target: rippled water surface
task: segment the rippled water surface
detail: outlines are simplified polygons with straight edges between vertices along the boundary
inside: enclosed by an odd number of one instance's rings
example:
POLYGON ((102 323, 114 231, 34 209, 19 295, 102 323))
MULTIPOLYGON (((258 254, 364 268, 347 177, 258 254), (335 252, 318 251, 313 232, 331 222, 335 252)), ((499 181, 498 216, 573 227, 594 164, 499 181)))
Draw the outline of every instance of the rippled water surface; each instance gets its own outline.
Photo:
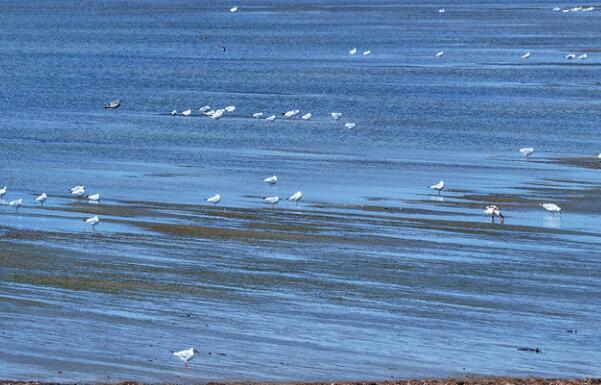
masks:
POLYGON ((601 7, 591 12, 552 13, 553 6, 574 7, 576 3, 462 1, 453 3, 384 1, 244 1, 235 15, 227 11, 233 4, 204 1, 71 1, 6 2, 0 14, 0 186, 9 185, 0 213, 0 378, 89 382, 126 380, 192 382, 215 380, 319 380, 449 376, 467 373, 500 375, 601 376, 601 174, 599 127, 601 122, 601 7), (68 187, 81 184, 103 195, 99 206, 68 197, 68 187), (214 122, 195 111, 207 104, 217 108, 235 104, 237 110, 214 122), (300 207, 284 200, 274 209, 262 202, 264 195, 287 197, 299 189, 305 196, 300 207), (169 352, 193 346, 201 352, 187 370, 169 352), (500 205, 506 221, 493 223, 483 215, 484 205, 500 205), (312 120, 284 119, 280 113, 296 108, 313 114, 312 120), (554 216, 538 206, 543 201, 560 204, 564 213, 554 216), (439 197, 427 187, 443 178, 449 188, 439 197), (249 117, 257 111, 278 115, 274 123, 249 117), (101 221, 94 233, 82 220, 99 214, 101 221), (35 205, 33 197, 44 190, 50 197, 43 208, 35 205), (535 154, 527 161, 516 150, 527 145, 536 148, 535 154), (102 106, 116 97, 124 101, 118 110, 104 110, 102 106), (17 212, 5 203, 21 197, 26 204, 17 212), (214 207, 203 200, 219 192, 223 201, 214 207), (347 54, 352 47, 373 52, 369 57, 347 54), (270 188, 261 179, 276 173, 280 180, 270 188), (565 55, 588 53, 588 59, 567 61, 565 55), (195 112, 189 117, 168 115, 190 108, 195 112), (542 354, 520 351, 524 347, 540 347, 542 354), (339 122, 328 116, 333 111, 344 113, 339 122), (356 122, 356 129, 343 128, 345 122, 356 122))

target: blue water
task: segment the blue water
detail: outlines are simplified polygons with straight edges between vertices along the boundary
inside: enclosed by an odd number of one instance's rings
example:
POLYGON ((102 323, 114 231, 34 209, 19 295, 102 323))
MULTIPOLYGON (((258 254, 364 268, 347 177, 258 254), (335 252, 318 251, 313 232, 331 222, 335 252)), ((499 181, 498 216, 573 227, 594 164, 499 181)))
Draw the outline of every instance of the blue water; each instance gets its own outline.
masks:
POLYGON ((601 179, 600 171, 553 162, 562 157, 595 157, 601 150, 599 88, 601 84, 601 11, 556 13, 551 8, 581 5, 576 3, 464 1, 450 3, 389 1, 244 1, 235 15, 227 11, 233 4, 198 1, 59 1, 6 2, 0 15, 0 186, 9 185, 6 202, 23 196, 26 205, 18 211, 0 206, 0 378, 89 382, 131 379, 149 381, 378 379, 475 374, 581 377, 601 376, 600 311, 601 179), (259 231, 265 238, 175 235, 146 228, 138 222, 178 224, 259 231), (103 214, 96 234, 82 223, 97 208, 66 197, 68 187, 82 183, 101 195, 113 211, 103 214), (302 207, 283 202, 274 211, 260 199, 268 194, 286 197, 299 189, 305 196, 302 207), (196 346, 202 353, 186 371, 169 351, 196 346), (195 111, 206 104, 216 108, 234 104, 237 110, 214 122, 195 111), (488 203, 497 203, 506 214, 506 223, 493 225, 481 212, 488 203), (280 113, 296 108, 314 115, 310 121, 284 119, 280 113), (561 216, 548 214, 537 205, 542 200, 557 202, 565 209, 561 216), (444 178, 449 189, 440 199, 426 187, 444 178), (204 199, 218 192, 223 196, 219 209, 206 208, 204 199), (44 191, 50 196, 45 209, 35 206, 32 195, 44 191), (272 123, 249 117, 258 111, 278 116, 272 123), (516 150, 527 145, 537 150, 527 161, 516 150), (273 188, 261 180, 276 173, 281 181, 273 188), (347 54, 352 47, 373 52, 369 57, 347 54), (121 108, 107 111, 102 106, 119 97, 121 108), (543 355, 518 351, 518 347, 541 347, 543 355), (564 56, 588 52, 588 59, 568 61, 564 56), (169 116, 169 111, 190 109, 193 116, 169 116), (221 208, 247 217, 222 217, 221 208), (281 239, 280 233, 318 237, 281 239), (339 122, 328 116, 333 111, 344 113, 339 122), (357 122, 356 129, 344 129, 344 122, 357 122))

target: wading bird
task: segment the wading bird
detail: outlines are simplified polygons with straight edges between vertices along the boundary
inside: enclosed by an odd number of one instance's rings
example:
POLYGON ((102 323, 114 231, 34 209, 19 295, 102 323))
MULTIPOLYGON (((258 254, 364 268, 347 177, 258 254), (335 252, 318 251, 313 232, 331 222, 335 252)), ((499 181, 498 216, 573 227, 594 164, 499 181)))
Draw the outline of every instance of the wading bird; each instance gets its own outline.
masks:
POLYGON ((445 182, 442 180, 435 184, 430 186, 430 189, 436 190, 438 193, 439 196, 443 190, 445 186, 445 182))
POLYGON ((274 185, 278 182, 278 177, 275 175, 266 178, 262 181, 269 184, 273 186, 274 185))
POLYGON ((553 203, 540 203, 539 205, 545 209, 546 210, 553 213, 553 214, 557 213, 561 214, 561 208, 557 205, 553 203))
POLYGON ((92 230, 95 231, 95 229, 96 225, 99 223, 99 218, 98 216, 94 216, 85 220, 85 223, 89 224, 92 226, 92 230))
POLYGON ((527 148, 523 148, 519 149, 520 154, 521 153, 527 158, 535 152, 534 149, 535 148, 529 147, 525 147, 527 148))
POLYGON ((42 194, 35 198, 35 201, 39 203, 43 207, 45 202, 47 199, 47 195, 46 193, 42 193, 42 194))
POLYGON ((210 197, 206 199, 207 202, 215 204, 219 203, 221 199, 221 196, 219 194, 215 194, 215 195, 210 197))
POLYGON ((503 222, 504 218, 504 217, 499 208, 495 205, 490 205, 485 208, 484 213, 489 216, 491 217, 491 221, 494 222, 496 216, 497 217, 498 216, 503 222))
POLYGON ((187 368, 189 367, 189 362, 194 358, 195 354, 199 354, 199 351, 194 348, 190 348, 188 349, 175 352, 171 352, 173 353, 173 355, 181 359, 184 363, 184 367, 187 368))
POLYGON ((22 205, 23 201, 21 197, 20 199, 14 200, 10 202, 9 203, 10 206, 15 207, 15 211, 18 212, 18 210, 22 205))
POLYGON ((265 196, 264 201, 272 205, 272 208, 275 208, 275 206, 279 201, 280 200, 279 196, 269 196, 271 197, 266 197, 265 196))
POLYGON ((296 203, 297 207, 303 196, 301 191, 298 191, 296 192, 288 198, 289 201, 293 201, 296 203))

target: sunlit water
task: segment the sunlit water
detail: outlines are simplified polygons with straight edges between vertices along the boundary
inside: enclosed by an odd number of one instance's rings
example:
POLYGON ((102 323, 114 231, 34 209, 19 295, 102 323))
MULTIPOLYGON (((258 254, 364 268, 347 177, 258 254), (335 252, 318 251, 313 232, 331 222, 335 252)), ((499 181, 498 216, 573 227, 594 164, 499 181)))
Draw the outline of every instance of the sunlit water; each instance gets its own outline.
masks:
POLYGON ((601 151, 599 90, 601 83, 601 9, 586 13, 553 13, 550 8, 578 4, 538 2, 474 2, 312 1, 302 2, 244 1, 235 15, 227 11, 232 4, 197 1, 110 2, 33 1, 4 4, 0 17, 0 110, 0 185, 9 185, 6 201, 23 197, 27 205, 18 211, 0 205, 0 378, 63 381, 114 381, 128 379, 148 381, 379 379, 467 374, 570 376, 600 376, 601 268, 601 177, 597 171, 550 162, 559 157, 594 156, 601 151), (144 226, 154 223, 241 230, 233 234, 173 234, 144 226), (235 105, 238 109, 217 122, 199 115, 169 117, 170 111, 235 105), (98 208, 66 197, 68 187, 82 183, 105 197, 98 208), (300 207, 284 201, 274 211, 260 199, 267 195, 287 196, 301 189, 306 199, 300 207), (186 371, 170 351, 195 346, 202 352, 186 371), (493 223, 481 213, 487 203, 497 203, 506 214, 505 224, 493 223), (296 108, 314 115, 311 121, 283 120, 281 112, 296 108), (194 207, 215 193, 221 193, 225 210, 194 207), (537 206, 544 199, 564 206, 564 214, 554 216, 537 206), (96 234, 82 222, 98 210, 104 210, 96 234), (439 197, 426 187, 444 178, 450 190, 439 197), (45 191, 50 197, 44 210, 34 205, 33 194, 45 191), (249 114, 260 111, 279 116, 274 123, 253 119, 249 114), (526 145, 537 149, 528 162, 516 150, 526 145), (103 105, 116 97, 124 102, 118 110, 103 110, 103 105), (352 47, 373 50, 370 57, 347 55, 352 47), (566 61, 565 54, 588 52, 588 60, 566 61), (281 181, 273 188, 260 181, 275 173, 281 181), (543 354, 517 351, 521 347, 541 347, 543 354), (333 111, 344 113, 339 122, 328 116, 333 111), (344 122, 357 122, 356 129, 344 129, 344 122))

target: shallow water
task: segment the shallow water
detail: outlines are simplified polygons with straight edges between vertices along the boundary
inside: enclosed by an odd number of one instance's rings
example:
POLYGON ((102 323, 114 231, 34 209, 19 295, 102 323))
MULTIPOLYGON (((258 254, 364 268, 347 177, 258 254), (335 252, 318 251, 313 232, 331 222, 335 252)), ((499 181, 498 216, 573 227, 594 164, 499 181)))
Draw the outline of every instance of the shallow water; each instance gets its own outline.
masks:
POLYGON ((22 197, 27 205, 18 211, 0 205, 0 378, 87 382, 131 379, 149 381, 381 379, 465 374, 569 376, 601 376, 600 292, 601 178, 594 156, 601 151, 599 103, 601 12, 557 14, 551 8, 569 3, 460 1, 452 4, 366 1, 245 2, 235 15, 226 11, 231 6, 202 1, 149 1, 126 3, 109 0, 100 2, 35 1, 4 5, 0 18, 1 85, 0 185, 9 184, 8 201, 22 197), (237 110, 218 121, 196 116, 168 116, 169 111, 235 105, 237 110), (67 188, 78 183, 103 194, 101 206, 67 198, 67 188), (274 210, 260 200, 265 195, 287 196, 300 189, 306 198, 299 208, 285 201, 274 210), (169 351, 195 346, 202 352, 186 371, 169 351), (497 203, 507 215, 504 224, 493 223, 481 213, 488 203, 497 203), (314 114, 311 121, 283 120, 280 113, 295 108, 314 114), (545 213, 537 203, 552 200, 564 208, 562 216, 545 213), (440 198, 426 188, 443 178, 449 188, 440 198), (44 190, 50 197, 45 208, 35 207, 32 195, 44 190), (279 115, 272 123, 248 117, 256 111, 279 115), (94 233, 82 220, 97 213, 102 220, 94 233), (219 192, 223 200, 219 206, 204 206, 204 198, 219 192), (119 110, 104 110, 101 106, 115 97, 124 100, 119 110), (589 52, 587 61, 565 61, 565 54, 589 52), (370 57, 347 55, 351 47, 373 50, 370 57), (516 150, 526 145, 538 151, 527 161, 516 150), (260 181, 274 173, 281 181, 273 188, 260 181), (521 347, 541 347, 543 354, 517 351, 521 347), (338 123, 328 116, 333 110, 345 114, 338 123), (358 123, 354 130, 343 128, 347 120, 358 123), (533 53, 529 60, 519 59, 527 50, 533 53))

